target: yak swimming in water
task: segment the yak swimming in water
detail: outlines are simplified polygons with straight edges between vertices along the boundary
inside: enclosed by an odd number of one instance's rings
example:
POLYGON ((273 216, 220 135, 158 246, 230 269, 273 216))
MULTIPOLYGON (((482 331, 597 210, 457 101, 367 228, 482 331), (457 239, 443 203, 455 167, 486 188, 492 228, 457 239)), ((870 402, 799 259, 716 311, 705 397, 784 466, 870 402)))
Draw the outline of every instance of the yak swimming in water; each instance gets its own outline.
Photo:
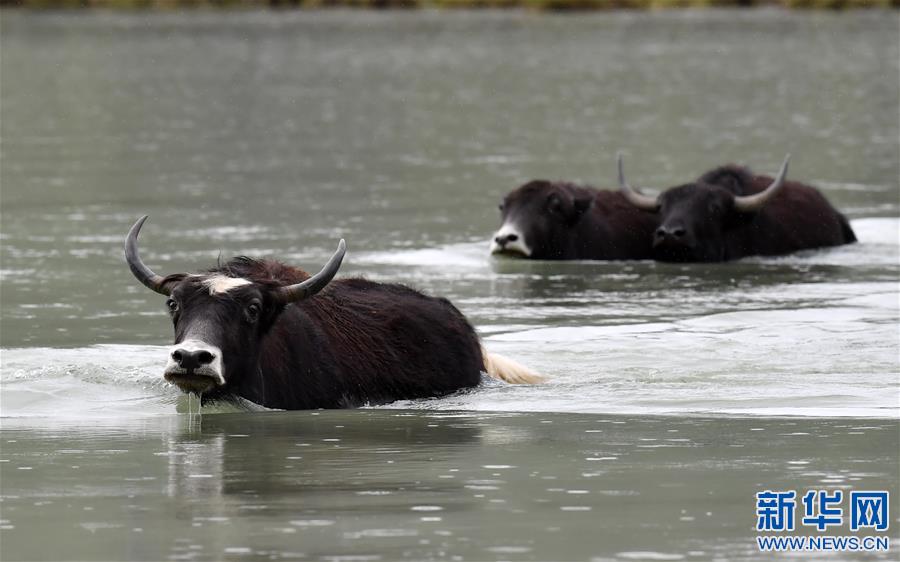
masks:
POLYGON ((502 224, 492 237, 491 254, 546 260, 619 260, 650 259, 652 254, 651 236, 656 224, 656 217, 651 213, 643 212, 633 207, 621 193, 568 183, 543 180, 533 180, 522 185, 505 196, 500 206, 502 224))
POLYGON ((693 182, 668 189, 655 198, 634 191, 625 180, 620 154, 618 161, 620 190, 634 207, 658 215, 658 225, 653 234, 653 257, 660 261, 683 262, 721 262, 754 255, 777 256, 801 250, 849 244, 857 239, 847 219, 832 206, 819 190, 799 182, 786 180, 790 156, 786 157, 776 178, 754 174, 744 167, 728 165, 709 171, 693 182))
POLYGON ((431 297, 400 284, 378 283, 359 278, 333 280, 345 254, 344 240, 322 270, 314 275, 276 261, 238 257, 205 273, 158 275, 142 262, 136 241, 146 216, 136 222, 128 234, 125 246, 126 261, 135 277, 148 288, 167 297, 166 306, 174 326, 175 342, 168 355, 164 378, 184 391, 198 394, 204 399, 240 397, 269 408, 288 409, 341 408, 444 395, 480 384, 481 373, 512 383, 539 383, 542 377, 516 362, 486 351, 464 315, 446 299, 431 297))

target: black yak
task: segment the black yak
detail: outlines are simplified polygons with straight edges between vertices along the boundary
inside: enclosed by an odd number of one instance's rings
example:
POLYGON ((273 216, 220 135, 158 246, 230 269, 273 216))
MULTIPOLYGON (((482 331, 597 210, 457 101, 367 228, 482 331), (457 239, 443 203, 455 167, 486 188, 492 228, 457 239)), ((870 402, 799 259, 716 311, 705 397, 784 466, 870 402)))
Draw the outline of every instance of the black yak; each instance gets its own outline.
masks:
POLYGON ((653 257, 661 261, 684 262, 719 262, 757 255, 766 256, 782 255, 805 249, 835 246, 855 242, 856 238, 846 218, 833 207, 817 189, 801 183, 785 180, 790 156, 786 157, 777 178, 753 174, 745 167, 726 165, 707 172, 694 182, 671 188, 654 198, 635 192, 625 180, 620 154, 618 163, 620 190, 635 207, 658 215, 658 225, 653 234, 653 257))
POLYGON ((164 276, 153 273, 139 258, 137 238, 146 216, 136 222, 127 236, 125 247, 126 260, 134 276, 150 289, 168 297, 166 304, 174 326, 175 345, 171 348, 163 377, 184 391, 199 394, 203 400, 238 396, 269 408, 290 409, 340 408, 443 395, 479 384, 482 371, 508 382, 539 383, 540 377, 525 367, 483 349, 471 324, 447 299, 429 297, 403 285, 378 283, 359 278, 332 280, 339 268, 345 252, 344 240, 322 271, 312 276, 299 269, 274 261, 239 257, 201 274, 180 273, 164 276))
POLYGON ((533 180, 508 193, 500 205, 502 224, 493 237, 490 253, 545 260, 611 260, 650 259, 652 250, 650 239, 656 224, 655 216, 632 207, 620 193, 595 189, 570 183, 533 180))

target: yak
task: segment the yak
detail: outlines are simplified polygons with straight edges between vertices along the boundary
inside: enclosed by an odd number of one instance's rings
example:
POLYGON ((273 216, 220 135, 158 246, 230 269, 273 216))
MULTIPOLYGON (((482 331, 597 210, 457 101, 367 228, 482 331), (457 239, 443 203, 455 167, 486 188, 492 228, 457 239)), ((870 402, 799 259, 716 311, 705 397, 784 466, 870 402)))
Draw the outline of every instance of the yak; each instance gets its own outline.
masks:
POLYGON ((545 180, 532 180, 507 194, 500 205, 502 224, 492 237, 491 254, 546 260, 613 260, 650 259, 652 255, 651 237, 657 221, 653 215, 634 208, 623 195, 615 191, 600 190, 567 182, 553 182, 545 180))
POLYGON ((170 348, 164 374, 165 380, 205 400, 242 398, 272 409, 343 408, 387 403, 395 400, 436 397, 479 385, 482 371, 495 378, 514 383, 536 383, 542 380, 535 372, 505 357, 485 351, 467 318, 448 300, 427 296, 401 284, 379 283, 360 278, 333 280, 347 251, 344 239, 323 269, 314 275, 276 261, 239 257, 199 274, 177 273, 164 276, 154 273, 139 257, 137 238, 147 215, 133 225, 126 238, 125 257, 132 274, 146 287, 167 297, 166 306, 174 327, 174 345, 170 348))
POLYGON ((653 256, 655 260, 673 262, 721 262, 749 256, 778 256, 802 250, 847 244, 857 241, 846 217, 839 213, 817 189, 799 182, 786 180, 790 155, 786 157, 776 178, 754 174, 745 167, 730 164, 716 168, 702 175, 694 182, 667 189, 655 198, 634 191, 625 180, 621 155, 618 159, 620 191, 635 208, 654 213, 658 216, 658 225, 652 235, 653 256))

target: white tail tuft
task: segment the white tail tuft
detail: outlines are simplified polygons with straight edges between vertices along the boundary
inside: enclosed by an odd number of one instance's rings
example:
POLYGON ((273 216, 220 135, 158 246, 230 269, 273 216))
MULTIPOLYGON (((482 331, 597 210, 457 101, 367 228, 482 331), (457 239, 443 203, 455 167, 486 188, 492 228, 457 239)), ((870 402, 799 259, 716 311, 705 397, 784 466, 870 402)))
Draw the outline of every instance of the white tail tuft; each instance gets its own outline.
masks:
POLYGON ((484 369, 487 374, 493 378, 514 384, 538 384, 545 381, 544 377, 529 368, 501 355, 489 352, 482 346, 482 354, 484 362, 484 369))

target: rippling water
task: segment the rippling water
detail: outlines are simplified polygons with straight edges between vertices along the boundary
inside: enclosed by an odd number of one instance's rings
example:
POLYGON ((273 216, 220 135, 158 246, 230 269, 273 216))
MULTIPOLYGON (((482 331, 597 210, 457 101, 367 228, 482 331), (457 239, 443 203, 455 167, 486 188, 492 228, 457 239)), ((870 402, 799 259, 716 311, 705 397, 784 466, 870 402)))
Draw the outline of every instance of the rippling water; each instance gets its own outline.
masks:
MULTIPOLYGON (((736 414, 897 417, 900 413, 898 401, 898 253, 898 219, 874 218, 853 221, 861 241, 856 245, 773 259, 753 259, 722 265, 582 262, 563 264, 488 259, 484 242, 460 243, 426 249, 354 252, 347 263, 381 280, 403 279, 421 287, 455 286, 455 302, 473 319, 489 349, 514 358, 549 376, 550 384, 534 387, 486 383, 482 388, 441 399, 397 403, 388 407, 464 410, 678 414, 732 413, 736 414)), ((53 416, 77 418, 85 414, 108 416, 156 415, 171 412, 180 392, 161 378, 171 327, 162 310, 144 312, 143 329, 154 332, 161 344, 104 344, 66 348, 36 347, 4 349, 2 407, 6 416, 53 416)), ((162 300, 138 286, 136 298, 160 305, 162 300)), ((40 308, 23 307, 20 314, 34 319, 40 308)))
POLYGON ((40 520, 59 532, 48 557, 167 559, 277 558, 424 559, 753 558, 751 495, 760 486, 855 483, 897 490, 897 419, 900 415, 900 219, 897 20, 893 13, 793 14, 765 10, 562 16, 526 13, 253 13, 91 14, 3 12, 2 31, 0 318, 4 559, 29 559, 40 520), (129 226, 143 213, 151 216, 142 234, 142 256, 156 271, 207 269, 222 255, 267 255, 316 270, 343 236, 350 248, 341 274, 401 282, 451 299, 475 324, 489 349, 512 357, 548 375, 549 384, 529 388, 495 383, 442 399, 404 402, 358 412, 303 414, 246 412, 252 405, 205 408, 199 424, 188 401, 160 378, 171 330, 161 299, 135 282, 122 261, 122 241, 129 226), (793 176, 819 186, 850 218, 861 242, 845 247, 714 265, 596 262, 553 263, 492 259, 486 254, 501 195, 528 179, 542 177, 610 185, 616 150, 625 150, 634 183, 662 189, 732 160, 769 173, 791 151, 793 176), (669 432, 686 434, 687 449, 643 448, 668 443, 669 432), (354 433, 353 452, 329 440, 338 429, 354 433), (315 435, 312 457, 293 451, 315 435), (756 439, 758 428, 794 438, 756 439), (584 540, 566 540, 574 528, 584 540))
POLYGON ((643 416, 424 413, 419 411, 341 411, 203 415, 202 419, 161 417, 67 428, 45 424, 31 429, 5 428, 3 448, 3 559, 200 560, 674 560, 759 559, 753 537, 754 495, 761 485, 798 488, 817 486, 897 490, 896 444, 900 438, 895 420, 869 420, 681 418, 643 416), (38 528, 58 530, 52 541, 43 535, 39 552, 34 549, 38 528))

